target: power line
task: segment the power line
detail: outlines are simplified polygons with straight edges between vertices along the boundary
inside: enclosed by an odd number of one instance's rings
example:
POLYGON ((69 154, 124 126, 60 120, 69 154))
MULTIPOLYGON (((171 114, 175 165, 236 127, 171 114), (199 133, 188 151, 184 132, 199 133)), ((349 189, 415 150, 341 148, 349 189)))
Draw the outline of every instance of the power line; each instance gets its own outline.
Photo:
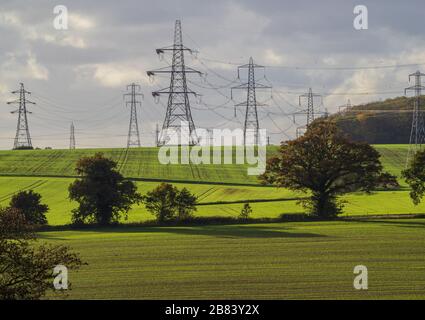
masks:
MULTIPOLYGON (((400 64, 377 65, 361 66, 306 66, 308 67, 303 66, 277 65, 265 65, 265 67, 270 68, 281 68, 299 70, 317 70, 324 71, 322 70, 337 71, 349 70, 347 71, 357 70, 383 69, 402 68, 408 68, 423 65, 425 65, 425 62, 418 62, 420 63, 400 64)), ((202 60, 221 64, 230 65, 237 65, 241 64, 238 62, 233 62, 215 59, 203 58, 197 58, 200 60, 202 60)))

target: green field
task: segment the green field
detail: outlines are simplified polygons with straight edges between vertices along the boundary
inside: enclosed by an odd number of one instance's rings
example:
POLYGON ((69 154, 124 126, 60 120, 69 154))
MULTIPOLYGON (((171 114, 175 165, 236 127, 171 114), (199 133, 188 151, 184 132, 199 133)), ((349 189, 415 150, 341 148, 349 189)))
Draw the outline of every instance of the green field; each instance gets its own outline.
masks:
POLYGON ((75 251, 79 252, 88 265, 75 273, 71 271, 70 278, 73 289, 70 293, 69 299, 264 299, 400 299, 425 298, 425 220, 414 219, 347 221, 218 226, 123 228, 79 231, 42 232, 41 238, 49 243, 70 245, 75 251), (353 289, 353 268, 357 265, 368 266, 369 288, 366 292, 353 289))
MULTIPOLYGON (((413 207, 406 184, 400 179, 402 189, 395 191, 379 191, 369 195, 355 193, 344 196, 346 205, 343 216, 352 216, 349 221, 167 227, 149 227, 123 226, 106 229, 90 229, 70 231, 45 231, 39 233, 41 240, 49 243, 70 245, 89 264, 70 276, 73 288, 68 298, 75 299, 302 299, 402 299, 425 298, 425 239, 424 234, 425 220, 413 219, 352 220, 355 216, 398 215, 413 213, 425 213, 425 203, 413 207), (367 265, 369 272, 369 291, 357 291, 353 289, 353 267, 360 264, 367 265)), ((40 193, 50 208, 48 219, 50 225, 62 225, 70 223, 72 209, 77 205, 67 199, 67 187, 75 179, 73 169, 77 158, 101 151, 118 162, 118 168, 127 177, 135 181, 141 194, 151 190, 161 181, 171 181, 180 188, 185 187, 198 196, 197 217, 238 217, 244 202, 249 201, 253 209, 252 218, 276 218, 283 214, 302 213, 304 209, 297 204, 297 199, 305 195, 288 190, 260 185, 255 176, 248 176, 246 165, 162 165, 157 162, 157 148, 141 148, 136 149, 71 150, 0 151, 0 205, 5 206, 16 191, 32 189, 40 193)), ((385 169, 398 176, 404 167, 407 147, 403 145, 381 145, 376 147, 381 154, 385 169)), ((155 218, 141 205, 132 207, 128 222, 142 222, 155 218)), ((53 294, 47 298, 64 298, 53 294)), ((269 153, 275 152, 277 147, 271 147, 269 153)))
MULTIPOLYGON (((77 160, 83 156, 89 156, 100 151, 118 163, 118 167, 125 177, 139 179, 176 180, 184 182, 208 182, 238 184, 259 184, 257 177, 247 175, 247 165, 229 164, 222 164, 216 165, 210 164, 192 165, 175 164, 163 165, 158 162, 158 148, 142 147, 144 148, 120 149, 87 149, 65 150, 24 150, 0 151, 0 175, 27 176, 49 176, 64 177, 75 176, 74 168, 77 160)), ((376 149, 382 154, 382 161, 388 171, 399 176, 400 171, 404 168, 407 149, 407 145, 376 145, 376 149)), ((269 146, 268 156, 276 152, 278 146, 269 146)))
MULTIPOLYGON (((304 209, 298 205, 295 199, 305 196, 288 190, 262 186, 258 184, 257 178, 246 174, 246 166, 235 164, 233 168, 217 165, 205 165, 194 175, 189 165, 160 165, 156 159, 157 148, 130 149, 126 154, 125 149, 108 149, 102 150, 107 155, 118 161, 120 170, 128 177, 138 179, 174 180, 182 182, 175 184, 179 187, 185 187, 198 196, 198 216, 211 216, 238 217, 244 201, 251 201, 253 212, 252 216, 256 218, 275 218, 282 214, 301 213, 304 209), (240 185, 247 181, 252 185, 240 185)), ((44 200, 50 207, 48 218, 50 224, 55 225, 70 223, 71 211, 77 204, 67 200, 67 189, 72 180, 74 163, 80 156, 94 154, 97 150, 78 150, 62 150, 0 151, 0 205, 6 205, 14 193, 20 190, 33 189, 41 194, 44 200)), ((409 198, 408 189, 404 186, 400 191, 380 191, 368 196, 362 193, 346 195, 343 199, 347 201, 344 215, 368 215, 425 213, 425 204, 414 206, 409 198)), ((399 176, 404 166, 407 147, 403 145, 381 145, 375 146, 382 155, 382 161, 386 170, 399 176)), ((145 210, 144 205, 133 207, 129 214, 129 222, 138 222, 155 219, 152 215, 145 210)), ((138 189, 142 194, 153 188, 160 182, 137 180, 138 189)), ((276 147, 269 149, 269 153, 274 152, 276 147)))

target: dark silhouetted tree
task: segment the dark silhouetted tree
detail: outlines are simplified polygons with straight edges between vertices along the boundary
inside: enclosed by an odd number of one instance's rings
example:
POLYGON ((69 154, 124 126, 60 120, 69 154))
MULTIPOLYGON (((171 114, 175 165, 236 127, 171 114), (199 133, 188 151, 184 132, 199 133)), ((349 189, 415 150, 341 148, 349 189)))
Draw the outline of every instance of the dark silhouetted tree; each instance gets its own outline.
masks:
POLYGON ((239 216, 239 218, 245 220, 249 219, 250 215, 251 215, 253 210, 252 209, 249 203, 245 203, 243 207, 239 216))
POLYGON ((12 196, 9 206, 12 208, 18 209, 25 217, 26 221, 31 224, 35 224, 42 225, 47 224, 46 214, 49 209, 47 205, 41 203, 41 195, 31 190, 27 191, 21 191, 16 194, 12 196))
POLYGON ((67 246, 36 245, 36 240, 33 230, 33 226, 27 223, 24 216, 21 211, 14 208, 7 208, 5 209, 0 209, 0 300, 14 300, 21 299, 30 300, 39 299, 45 295, 47 290, 53 290, 53 268, 58 265, 62 265, 66 266, 68 270, 76 270, 83 264, 78 255, 71 252, 67 246))
POLYGON ((105 157, 100 152, 91 157, 84 157, 79 160, 76 167, 76 171, 81 177, 73 182, 69 187, 69 198, 78 202, 80 206, 73 210, 73 222, 78 223, 95 222, 104 225, 119 221, 122 216, 127 220, 127 215, 132 205, 141 201, 142 197, 137 191, 137 187, 132 181, 124 179, 123 177, 116 169, 117 164, 113 161, 105 157))
POLYGON ((342 194, 358 190, 370 192, 378 185, 382 171, 382 166, 379 159, 380 155, 374 148, 367 144, 349 141, 338 129, 333 121, 320 120, 312 123, 304 135, 294 140, 281 145, 278 156, 269 159, 266 171, 260 178, 266 183, 270 183, 293 190, 310 193, 310 197, 302 203, 314 215, 321 217, 334 217, 342 211, 342 202, 337 201, 337 197, 342 194))
POLYGON ((409 164, 408 168, 402 171, 402 175, 411 189, 410 196, 414 204, 417 205, 420 203, 425 191, 425 150, 417 151, 415 155, 409 164))
POLYGON ((181 191, 172 185, 167 183, 162 183, 153 190, 149 192, 144 196, 143 200, 148 211, 152 213, 156 216, 158 222, 163 222, 174 219, 183 220, 189 219, 194 211, 196 210, 196 202, 197 198, 193 195, 184 187, 181 191))
POLYGON ((193 214, 193 212, 197 210, 196 206, 197 198, 196 196, 191 193, 188 189, 184 188, 182 189, 177 191, 176 201, 177 217, 178 220, 186 220, 191 218, 193 214))

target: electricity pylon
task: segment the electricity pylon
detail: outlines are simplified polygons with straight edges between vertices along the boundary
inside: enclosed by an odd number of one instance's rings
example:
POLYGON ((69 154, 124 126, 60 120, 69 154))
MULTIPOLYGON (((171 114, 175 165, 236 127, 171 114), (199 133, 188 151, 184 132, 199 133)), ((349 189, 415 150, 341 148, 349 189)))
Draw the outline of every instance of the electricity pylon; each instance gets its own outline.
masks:
POLYGON ((19 94, 19 98, 13 101, 6 102, 9 104, 18 104, 19 106, 17 110, 10 112, 13 114, 18 113, 18 118, 16 134, 15 136, 13 149, 33 149, 28 125, 28 121, 27 114, 32 112, 27 111, 26 104, 36 104, 28 99, 26 99, 26 95, 31 93, 25 90, 23 83, 20 83, 20 89, 18 90, 12 91, 12 94, 19 94))
POLYGON ((189 95, 198 96, 198 94, 187 88, 186 75, 190 73, 195 73, 201 75, 202 73, 185 65, 184 56, 185 51, 191 53, 195 52, 183 45, 181 24, 180 20, 176 20, 174 34, 174 44, 165 48, 156 49, 157 54, 161 56, 167 51, 172 51, 172 65, 170 69, 168 67, 150 71, 147 72, 148 76, 152 76, 156 74, 165 73, 170 74, 170 83, 169 87, 157 91, 151 92, 156 100, 161 94, 168 94, 168 100, 166 113, 159 139, 158 145, 170 144, 187 145, 195 145, 199 142, 196 134, 195 127, 191 112, 189 95))
POLYGON ((338 108, 338 113, 344 113, 348 112, 352 108, 351 101, 352 100, 348 99, 346 105, 340 106, 338 108))
POLYGON ((138 95, 143 97, 143 95, 135 90, 140 91, 140 86, 134 83, 127 85, 127 90, 129 93, 124 94, 124 97, 129 97, 130 99, 126 101, 126 106, 129 105, 131 109, 130 114, 130 118, 128 135, 127 144, 127 148, 134 147, 139 147, 141 146, 140 142, 140 138, 138 126, 137 115, 137 105, 141 106, 141 102, 135 99, 138 95))
POLYGON ((407 156, 406 161, 406 166, 408 166, 410 160, 425 141, 425 124, 423 110, 420 109, 420 98, 422 89, 425 89, 425 87, 421 85, 421 77, 425 75, 419 71, 416 72, 409 75, 409 82, 414 75, 415 79, 415 85, 405 88, 405 94, 411 90, 415 92, 415 98, 413 104, 412 123, 411 128, 411 132, 409 142, 409 147, 407 156))
POLYGON ((306 99, 306 105, 304 110, 300 112, 297 112, 293 114, 294 120, 295 123, 295 115, 299 114, 303 114, 306 115, 306 124, 305 126, 301 126, 296 129, 296 136, 298 137, 302 135, 307 129, 310 124, 314 121, 316 113, 317 114, 327 115, 326 114, 326 112, 321 112, 315 111, 315 107, 314 98, 319 97, 321 98, 321 95, 313 93, 312 88, 309 88, 308 92, 299 96, 299 106, 302 107, 302 102, 301 104, 302 99, 306 99))
POLYGON ((159 146, 159 138, 160 132, 158 124, 156 124, 155 133, 155 146, 159 146))
POLYGON ((263 106, 265 105, 257 102, 256 93, 256 89, 271 89, 271 87, 260 83, 255 80, 255 69, 260 68, 264 69, 266 67, 254 64, 252 56, 251 58, 250 56, 249 63, 238 67, 238 79, 240 79, 240 69, 247 68, 248 70, 248 81, 237 86, 231 88, 231 97, 233 100, 233 90, 238 89, 242 89, 247 90, 247 99, 243 102, 235 105, 235 107, 240 106, 245 106, 246 108, 245 112, 244 131, 244 145, 251 144, 258 145, 259 143, 258 135, 259 129, 259 124, 258 117, 257 106, 263 106), (250 135, 253 135, 252 140, 250 135))
POLYGON ((72 121, 70 128, 70 140, 69 149, 72 150, 76 148, 75 137, 75 131, 74 124, 72 121))

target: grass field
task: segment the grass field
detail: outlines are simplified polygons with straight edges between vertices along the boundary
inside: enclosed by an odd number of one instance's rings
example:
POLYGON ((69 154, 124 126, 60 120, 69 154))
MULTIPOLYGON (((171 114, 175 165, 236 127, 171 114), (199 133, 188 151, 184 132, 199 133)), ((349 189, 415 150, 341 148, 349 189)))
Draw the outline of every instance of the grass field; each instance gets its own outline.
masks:
MULTIPOLYGON (((304 211, 294 199, 304 196, 284 189, 260 186, 255 177, 246 175, 246 167, 239 164, 239 169, 231 169, 232 175, 224 165, 206 165, 198 171, 199 175, 193 175, 193 170, 187 170, 191 166, 177 165, 163 166, 156 161, 157 148, 142 148, 138 149, 130 149, 125 156, 125 149, 104 149, 105 154, 118 161, 121 172, 132 178, 165 179, 183 181, 175 185, 181 188, 185 187, 198 196, 199 205, 196 215, 202 216, 238 217, 244 201, 250 201, 253 209, 252 218, 275 218, 282 214, 300 213, 304 211), (251 185, 239 185, 245 181, 256 183, 251 185), (225 182, 230 185, 217 184, 207 181, 225 182)), ((33 189, 40 193, 50 208, 48 215, 49 223, 55 225, 70 223, 71 211, 76 205, 67 199, 67 188, 74 178, 68 177, 73 175, 72 169, 76 160, 81 156, 93 154, 96 150, 77 149, 72 151, 66 150, 0 151, 0 205, 6 205, 14 193, 20 190, 33 189)), ((425 212, 425 204, 414 206, 409 197, 407 189, 403 186, 402 190, 394 191, 377 192, 372 195, 352 194, 344 197, 346 204, 344 215, 407 214, 425 212)), ((404 167, 407 147, 403 145, 381 145, 375 146, 382 155, 382 161, 386 169, 397 176, 404 167)), ((141 222, 155 218, 142 205, 133 207, 129 215, 129 222, 141 222)), ((145 193, 155 187, 160 182, 152 181, 136 181, 140 192, 145 193)), ((275 147, 268 150, 272 153, 275 147)))
MULTIPOLYGON (((68 231, 45 231, 38 234, 46 243, 70 245, 89 264, 70 276, 73 287, 69 299, 316 299, 400 299, 425 298, 425 254, 424 219, 368 220, 347 221, 167 227, 146 227, 124 226, 106 229, 91 229, 68 231), (369 272, 369 291, 357 291, 353 289, 353 267, 360 264, 367 265, 369 272)), ((120 171, 127 177, 134 179, 141 194, 153 189, 161 180, 171 180, 180 188, 185 187, 197 195, 199 204, 196 215, 206 217, 238 217, 244 201, 251 201, 253 218, 276 218, 280 215, 303 212, 296 199, 304 195, 283 189, 261 186, 255 176, 247 176, 246 165, 172 165, 166 166, 158 164, 156 147, 141 149, 67 150, 0 151, 0 205, 6 205, 15 191, 32 189, 41 194, 44 202, 49 205, 48 222, 52 225, 68 224, 75 204, 67 199, 67 188, 74 179, 73 168, 77 159, 101 151, 118 162, 120 171)), ((413 206, 405 185, 401 179, 403 187, 396 191, 380 191, 370 195, 359 193, 350 194, 342 198, 347 202, 344 215, 349 216, 425 213, 425 204, 413 206)), ((381 145, 376 147, 381 154, 385 169, 398 176, 405 165, 406 145, 381 145)), ((154 219, 142 206, 134 206, 129 214, 129 222, 140 222, 154 219)), ((52 294, 49 298, 63 298, 52 294)), ((275 152, 276 146, 268 151, 275 152)))
MULTIPOLYGON (((178 180, 184 182, 208 182, 238 184, 259 184, 257 177, 247 175, 248 165, 231 164, 227 165, 222 164, 216 165, 211 164, 191 165, 163 165, 158 162, 158 148, 142 148, 120 149, 87 149, 65 150, 30 150, 0 151, 0 175, 31 176, 52 176, 63 177, 75 175, 74 168, 76 161, 83 156, 90 156, 97 152, 102 152, 108 157, 118 162, 118 167, 125 177, 166 180, 178 180)), ((382 154, 382 161, 388 171, 399 176, 400 172, 404 167, 407 149, 407 145, 376 145, 376 149, 382 154)), ((277 151, 277 146, 271 146, 267 148, 269 155, 277 151)))
POLYGON ((400 299, 425 298, 425 239, 424 234, 425 220, 413 219, 392 220, 291 223, 222 226, 124 228, 101 230, 46 232, 40 234, 43 241, 55 244, 68 244, 89 264, 70 276, 73 288, 68 297, 74 299, 227 299, 315 299, 400 299), (353 267, 361 264, 367 266, 369 274, 369 291, 358 291, 353 289, 353 267))
MULTIPOLYGON (((231 186, 183 183, 175 183, 178 188, 186 187, 198 196, 199 203, 196 214, 198 216, 210 217, 214 216, 231 217, 237 217, 241 211, 244 201, 251 201, 251 206, 253 210, 252 217, 257 218, 278 218, 281 214, 302 213, 304 209, 297 204, 297 200, 290 200, 304 195, 285 190, 272 187, 248 186, 231 186)), ((73 178, 0 177, 0 205, 6 206, 15 191, 32 189, 41 194, 44 202, 49 205, 50 210, 47 215, 49 224, 58 225, 71 223, 71 210, 76 206, 76 202, 70 202, 67 198, 67 189, 73 178)), ((407 189, 398 191, 382 191, 369 195, 360 193, 348 195, 342 198, 347 202, 343 215, 368 215, 425 213, 425 202, 415 207, 411 202, 407 189)), ((140 222, 154 219, 154 216, 147 212, 143 205, 133 207, 129 214, 128 222, 140 222)), ((141 193, 145 193, 155 187, 159 182, 137 181, 138 189, 141 193)))

